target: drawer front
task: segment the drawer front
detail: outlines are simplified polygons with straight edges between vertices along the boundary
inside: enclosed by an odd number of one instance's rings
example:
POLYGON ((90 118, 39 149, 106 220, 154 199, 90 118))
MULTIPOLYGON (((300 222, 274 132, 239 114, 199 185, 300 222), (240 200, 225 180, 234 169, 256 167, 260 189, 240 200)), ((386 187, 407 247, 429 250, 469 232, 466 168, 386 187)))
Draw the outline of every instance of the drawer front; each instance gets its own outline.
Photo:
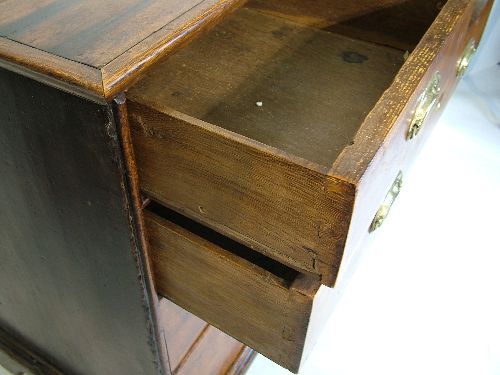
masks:
POLYGON ((467 7, 448 11, 449 17, 438 18, 430 32, 426 34, 397 77, 394 83, 381 99, 364 124, 354 141, 355 147, 347 148, 334 165, 331 173, 346 179, 357 181, 358 189, 346 247, 344 262, 348 264, 353 256, 373 237, 374 225, 378 214, 386 208, 387 201, 396 182, 400 182, 404 194, 404 178, 436 124, 461 75, 458 70, 462 57, 470 55, 470 42, 474 41, 476 48, 481 38, 493 1, 471 1, 467 7), (410 129, 416 118, 416 112, 425 94, 436 82, 439 89, 434 105, 429 105, 429 111, 417 134, 412 137, 410 129), (361 169, 353 168, 353 160, 370 160, 361 169))
POLYGON ((318 279, 304 276, 223 237, 184 218, 179 219, 176 214, 161 212, 162 216, 148 211, 146 217, 155 282, 158 293, 286 368, 296 372, 315 340, 318 329, 326 318, 324 305, 330 305, 327 301, 328 292, 316 297, 320 284, 318 279), (175 219, 176 224, 167 219, 175 219))

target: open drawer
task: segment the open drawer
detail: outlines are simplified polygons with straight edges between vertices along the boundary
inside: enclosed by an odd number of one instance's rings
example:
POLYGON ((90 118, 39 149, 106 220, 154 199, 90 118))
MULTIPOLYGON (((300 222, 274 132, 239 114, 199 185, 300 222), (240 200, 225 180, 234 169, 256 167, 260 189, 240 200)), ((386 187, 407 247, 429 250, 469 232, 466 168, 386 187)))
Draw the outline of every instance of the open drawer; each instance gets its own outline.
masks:
POLYGON ((149 236, 150 252, 157 292, 226 333, 261 353, 282 366, 296 372, 316 340, 317 334, 327 318, 331 302, 331 289, 321 287, 318 277, 306 276, 185 217, 158 205, 151 210, 146 210, 146 224, 149 236))
POLYGON ((402 177, 428 134, 459 77, 467 65, 479 41, 492 1, 449 0, 443 7, 443 1, 320 1, 313 3, 290 0, 251 1, 179 52, 154 68, 128 92, 128 109, 141 186, 145 195, 241 243, 302 273, 319 276, 323 284, 333 286, 344 253, 358 248, 383 221, 402 185, 402 177))

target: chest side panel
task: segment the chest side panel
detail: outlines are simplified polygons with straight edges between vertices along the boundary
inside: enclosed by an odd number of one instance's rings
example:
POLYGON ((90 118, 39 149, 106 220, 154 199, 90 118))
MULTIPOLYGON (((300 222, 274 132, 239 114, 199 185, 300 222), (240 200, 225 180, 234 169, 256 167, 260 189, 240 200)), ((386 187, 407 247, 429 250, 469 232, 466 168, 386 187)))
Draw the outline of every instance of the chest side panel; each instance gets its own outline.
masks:
POLYGON ((114 122, 108 108, 76 97, 7 71, 0 71, 0 221, 0 327, 18 337, 66 372, 85 374, 158 374, 158 362, 146 288, 139 254, 132 237, 126 188, 114 122))

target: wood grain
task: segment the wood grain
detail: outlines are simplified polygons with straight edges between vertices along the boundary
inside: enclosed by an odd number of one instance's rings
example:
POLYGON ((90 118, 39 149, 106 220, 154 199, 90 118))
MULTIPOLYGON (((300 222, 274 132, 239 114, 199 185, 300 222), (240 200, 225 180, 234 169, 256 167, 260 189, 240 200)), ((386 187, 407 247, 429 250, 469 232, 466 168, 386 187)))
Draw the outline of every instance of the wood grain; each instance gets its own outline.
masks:
MULTIPOLYGON (((284 278, 262 267, 260 263, 253 263, 241 257, 233 250, 230 242, 211 242, 202 236, 152 213, 146 211, 146 218, 150 241, 150 249, 154 262, 154 271, 157 288, 160 294, 164 296, 283 366, 293 371, 298 371, 301 361, 307 355, 303 351, 313 308, 314 297, 320 285, 319 280, 301 275, 291 278, 284 278)), ((315 337, 309 334, 308 341, 314 341, 315 337)), ((324 317, 316 317, 322 324, 324 317)))
POLYGON ((137 78, 138 74, 158 59, 172 52, 237 5, 240 0, 199 0, 181 1, 165 0, 143 1, 136 0, 110 1, 89 0, 82 2, 67 0, 46 0, 35 2, 28 0, 8 0, 0 2, 0 59, 4 61, 3 66, 55 86, 95 100, 110 99, 137 78))
POLYGON ((35 2, 28 0, 8 0, 0 3, 0 35, 6 38, 51 54, 98 68, 102 67, 152 34, 202 2, 201 0, 180 1, 149 1, 129 0, 106 2, 95 0, 88 0, 81 2, 68 0, 58 1, 35 2))
POLYGON ((21 74, 38 81, 48 84, 57 88, 92 100, 103 104, 102 76, 99 70, 95 68, 73 61, 55 56, 49 53, 0 37, 0 67, 21 74))

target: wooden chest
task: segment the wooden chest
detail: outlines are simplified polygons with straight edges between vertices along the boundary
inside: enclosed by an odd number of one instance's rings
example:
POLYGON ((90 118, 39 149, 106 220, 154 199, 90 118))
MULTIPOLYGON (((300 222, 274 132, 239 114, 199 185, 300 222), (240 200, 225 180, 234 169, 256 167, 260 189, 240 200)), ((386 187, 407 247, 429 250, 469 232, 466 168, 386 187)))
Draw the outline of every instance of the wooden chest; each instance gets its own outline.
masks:
POLYGON ((296 373, 310 351, 332 308, 337 276, 376 233, 404 185, 404 177, 476 50, 493 1, 475 0, 396 0, 358 1, 322 0, 311 3, 297 0, 231 0, 124 2, 47 1, 36 4, 26 1, 0 3, 0 87, 5 98, 0 114, 2 174, 9 177, 2 183, 0 255, 9 261, 0 266, 0 283, 14 287, 0 292, 0 346, 32 370, 56 373, 156 373, 203 374, 243 372, 253 353, 250 347, 296 373), (43 323, 57 316, 57 326, 43 323))

